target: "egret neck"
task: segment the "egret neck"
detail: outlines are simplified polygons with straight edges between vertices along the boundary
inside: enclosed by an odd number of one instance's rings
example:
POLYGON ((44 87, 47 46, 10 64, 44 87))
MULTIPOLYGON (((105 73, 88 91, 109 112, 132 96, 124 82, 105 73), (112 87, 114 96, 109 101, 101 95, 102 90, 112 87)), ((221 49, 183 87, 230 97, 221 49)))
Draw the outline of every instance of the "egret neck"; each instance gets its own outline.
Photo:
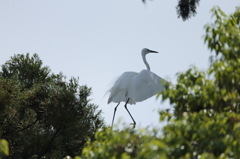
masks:
POLYGON ((142 52, 142 56, 143 62, 144 62, 146 66, 148 71, 150 71, 150 67, 147 61, 146 60, 146 53, 142 52))

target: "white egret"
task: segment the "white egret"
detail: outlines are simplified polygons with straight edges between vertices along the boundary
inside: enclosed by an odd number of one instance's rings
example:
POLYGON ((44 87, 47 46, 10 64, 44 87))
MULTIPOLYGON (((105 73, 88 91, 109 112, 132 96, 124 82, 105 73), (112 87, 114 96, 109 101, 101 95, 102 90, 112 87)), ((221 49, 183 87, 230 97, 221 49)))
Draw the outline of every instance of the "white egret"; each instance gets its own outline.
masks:
POLYGON ((151 53, 158 53, 158 52, 150 50, 146 48, 144 48, 141 53, 142 55, 143 62, 144 62, 147 68, 147 70, 143 69, 140 73, 134 72, 125 72, 118 78, 114 84, 110 89, 108 92, 110 92, 110 95, 108 100, 108 104, 112 102, 117 103, 118 103, 114 110, 114 112, 112 122, 112 127, 113 125, 116 111, 118 106, 119 106, 120 102, 125 102, 125 108, 129 114, 133 121, 133 128, 135 127, 136 123, 131 114, 127 108, 127 104, 136 104, 136 102, 140 102, 149 98, 155 95, 164 89, 164 85, 166 82, 165 80, 154 73, 150 71, 150 67, 146 60, 146 54, 151 53))

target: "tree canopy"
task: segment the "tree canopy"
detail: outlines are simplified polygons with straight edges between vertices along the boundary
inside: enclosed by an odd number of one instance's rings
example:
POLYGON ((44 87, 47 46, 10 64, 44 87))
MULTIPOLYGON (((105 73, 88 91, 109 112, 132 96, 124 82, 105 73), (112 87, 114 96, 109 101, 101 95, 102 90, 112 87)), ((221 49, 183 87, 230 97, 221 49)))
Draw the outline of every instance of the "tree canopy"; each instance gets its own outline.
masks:
POLYGON ((20 54, 14 56, 2 66, 2 70, 0 74, 0 138, 6 139, 9 144, 10 153, 8 158, 17 158, 21 159, 31 158, 35 159, 46 158, 62 158, 67 155, 75 156, 80 155, 83 147, 88 138, 94 140, 94 135, 97 129, 103 126, 103 120, 101 116, 101 111, 97 110, 97 106, 90 103, 89 97, 91 93, 91 89, 84 85, 79 87, 78 80, 79 79, 72 77, 68 82, 62 73, 58 74, 53 74, 48 67, 44 66, 38 55, 34 54, 33 56, 20 54))

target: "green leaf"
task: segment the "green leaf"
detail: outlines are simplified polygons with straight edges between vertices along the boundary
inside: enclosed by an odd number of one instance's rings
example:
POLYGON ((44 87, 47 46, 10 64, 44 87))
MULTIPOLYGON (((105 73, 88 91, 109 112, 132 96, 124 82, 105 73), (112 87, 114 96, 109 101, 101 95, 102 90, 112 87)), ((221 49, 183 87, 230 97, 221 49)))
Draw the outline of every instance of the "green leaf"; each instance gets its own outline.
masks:
POLYGON ((8 156, 9 154, 9 148, 8 143, 5 139, 1 139, 0 142, 0 157, 3 156, 1 157, 5 156, 8 156))

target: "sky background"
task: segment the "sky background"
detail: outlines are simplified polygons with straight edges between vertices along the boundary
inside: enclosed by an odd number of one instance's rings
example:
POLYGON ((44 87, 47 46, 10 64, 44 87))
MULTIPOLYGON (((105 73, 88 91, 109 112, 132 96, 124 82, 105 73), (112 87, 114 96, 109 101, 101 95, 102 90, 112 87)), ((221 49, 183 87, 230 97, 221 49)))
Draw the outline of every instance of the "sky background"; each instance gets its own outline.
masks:
MULTIPOLYGON (((177 5, 177 1, 158 0, 148 1, 144 5, 141 0, 47 0, 0 0, 0 65, 4 64, 13 54, 37 53, 45 65, 49 66, 53 73, 63 72, 68 78, 73 77, 79 77, 80 84, 92 87, 92 103, 96 104, 103 112, 103 116, 107 125, 111 124, 115 103, 107 104, 108 95, 104 96, 113 83, 115 79, 125 71, 132 71, 139 72, 146 67, 142 61, 141 52, 142 48, 148 48, 159 52, 159 54, 147 54, 147 60, 151 67, 151 71, 164 78, 176 83, 176 73, 185 71, 192 65, 196 65, 200 70, 205 70, 209 65, 208 59, 211 54, 203 40, 203 35, 205 34, 204 25, 213 22, 212 15, 210 11, 214 6, 218 5, 227 14, 235 12, 235 7, 240 5, 240 0, 234 0, 229 1, 223 0, 201 0, 197 10, 197 15, 184 22, 177 17, 175 6, 177 5)), ((135 105, 129 105, 128 108, 137 123, 137 128, 149 127, 160 127, 158 110, 171 108, 168 102, 161 103, 161 98, 152 97, 135 105)), ((115 120, 116 124, 120 118, 122 123, 129 124, 133 122, 124 107, 123 102, 118 108, 115 120)))

